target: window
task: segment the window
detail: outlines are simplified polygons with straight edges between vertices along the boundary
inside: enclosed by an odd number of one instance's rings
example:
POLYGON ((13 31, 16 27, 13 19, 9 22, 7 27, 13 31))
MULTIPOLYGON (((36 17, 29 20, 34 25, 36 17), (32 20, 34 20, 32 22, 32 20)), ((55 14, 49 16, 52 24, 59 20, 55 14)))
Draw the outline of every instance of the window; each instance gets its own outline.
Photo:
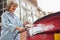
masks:
MULTIPOLYGON (((32 23, 36 20, 37 20, 38 17, 37 17, 36 9, 35 6, 30 3, 29 3, 27 1, 24 1, 24 0, 18 0, 19 2, 18 2, 19 6, 18 6, 19 7, 18 10, 16 10, 16 13, 18 13, 19 12, 20 17, 19 17, 23 24, 24 21, 28 21, 32 23), (20 10, 18 11, 18 10, 20 10)), ((17 1, 17 0, 16 0, 17 1)), ((17 14, 16 15, 17 15, 17 14)))
MULTIPOLYGON (((1 19, 1 16, 0 18, 1 19)), ((0 21, 1 23, 1 20, 0 21)))
POLYGON ((22 22, 27 21, 26 11, 27 10, 21 7, 21 11, 20 16, 22 22))
POLYGON ((8 0, 3 0, 4 2, 8 0))
POLYGON ((21 6, 26 7, 25 2, 22 0, 21 2, 21 6))
POLYGON ((0 10, 0 17, 2 15, 3 11, 4 10, 0 10))
POLYGON ((27 13, 25 9, 22 11, 24 12, 23 15, 23 22, 27 21, 28 20, 27 17, 27 13))
MULTIPOLYGON (((5 10, 6 2, 7 4, 6 0, 0 0, 0 18, 1 16, 2 14, 5 10)), ((1 20, 2 19, 0 19, 0 20, 1 20)))
POLYGON ((27 12, 28 17, 29 16, 31 16, 31 11, 29 9, 27 12))
POLYGON ((4 2, 4 8, 6 8, 6 6, 7 2, 4 2))
POLYGON ((0 0, 0 3, 4 2, 2 1, 4 0, 0 0))
POLYGON ((1 29, 1 17, 2 13, 7 9, 5 7, 7 2, 6 1, 8 0, 0 0, 0 31, 1 29))
POLYGON ((32 16, 28 16, 28 22, 33 23, 33 21, 32 16))
POLYGON ((3 5, 1 2, 0 7, 1 10, 3 6, 3 5))
POLYGON ((31 10, 31 5, 27 3, 26 6, 27 4, 27 9, 30 10, 31 10))

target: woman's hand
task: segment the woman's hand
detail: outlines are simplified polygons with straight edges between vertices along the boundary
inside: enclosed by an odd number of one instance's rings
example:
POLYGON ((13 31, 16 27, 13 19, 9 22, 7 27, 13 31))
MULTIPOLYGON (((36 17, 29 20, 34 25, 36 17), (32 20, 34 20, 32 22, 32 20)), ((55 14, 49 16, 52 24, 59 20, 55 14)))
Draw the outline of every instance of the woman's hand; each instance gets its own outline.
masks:
POLYGON ((19 30, 21 33, 25 31, 25 28, 21 27, 20 26, 20 30, 19 30))
POLYGON ((24 22, 23 25, 25 28, 25 25, 30 24, 29 22, 24 22))
POLYGON ((23 25, 26 29, 27 28, 30 26, 25 26, 31 23, 27 22, 24 22, 23 25))
POLYGON ((37 24, 33 24, 29 22, 24 22, 23 26, 26 28, 29 28, 37 26, 35 25, 37 24))
POLYGON ((25 28, 21 27, 16 27, 16 30, 19 30, 21 33, 25 31, 25 28))

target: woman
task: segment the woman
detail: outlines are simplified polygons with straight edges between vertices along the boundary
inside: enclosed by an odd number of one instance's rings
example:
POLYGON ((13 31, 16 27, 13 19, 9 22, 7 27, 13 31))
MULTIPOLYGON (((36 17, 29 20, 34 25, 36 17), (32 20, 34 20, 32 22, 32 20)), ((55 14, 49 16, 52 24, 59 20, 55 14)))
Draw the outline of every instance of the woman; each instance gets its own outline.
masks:
MULTIPOLYGON (((14 12, 18 5, 14 2, 12 1, 10 1, 7 5, 6 9, 7 9, 2 15, 1 17, 2 19, 1 18, 2 24, 1 36, 1 40, 14 40, 14 38, 17 33, 17 32, 21 31, 19 32, 24 32, 25 30, 22 24, 19 19, 18 19, 14 13, 14 12)), ((18 35, 15 40, 21 40, 19 39, 20 35, 18 35)))

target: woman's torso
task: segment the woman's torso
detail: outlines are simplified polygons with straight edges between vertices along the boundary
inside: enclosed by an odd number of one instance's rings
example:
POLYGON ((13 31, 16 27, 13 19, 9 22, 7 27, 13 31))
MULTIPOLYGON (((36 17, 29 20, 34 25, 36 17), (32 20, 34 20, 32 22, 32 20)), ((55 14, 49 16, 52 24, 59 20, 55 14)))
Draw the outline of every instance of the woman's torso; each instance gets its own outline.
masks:
MULTIPOLYGON (((2 25, 2 26, 1 30, 2 28, 1 33, 1 38, 4 39, 13 39, 17 33, 18 32, 20 31, 17 30, 13 32, 10 31, 3 26, 5 25, 2 25)), ((12 15, 6 11, 6 12, 2 14, 5 15, 7 18, 8 20, 9 18, 9 22, 13 24, 18 26, 23 24, 19 24, 19 20, 17 18, 14 14, 12 15)))

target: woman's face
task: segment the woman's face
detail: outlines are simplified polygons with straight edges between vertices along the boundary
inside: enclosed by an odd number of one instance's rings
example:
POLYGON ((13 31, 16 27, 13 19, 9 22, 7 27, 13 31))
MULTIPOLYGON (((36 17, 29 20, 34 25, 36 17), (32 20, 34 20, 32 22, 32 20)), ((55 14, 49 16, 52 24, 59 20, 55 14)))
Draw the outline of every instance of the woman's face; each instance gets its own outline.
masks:
POLYGON ((16 4, 12 4, 10 7, 9 11, 12 13, 14 12, 17 7, 17 5, 16 4))

